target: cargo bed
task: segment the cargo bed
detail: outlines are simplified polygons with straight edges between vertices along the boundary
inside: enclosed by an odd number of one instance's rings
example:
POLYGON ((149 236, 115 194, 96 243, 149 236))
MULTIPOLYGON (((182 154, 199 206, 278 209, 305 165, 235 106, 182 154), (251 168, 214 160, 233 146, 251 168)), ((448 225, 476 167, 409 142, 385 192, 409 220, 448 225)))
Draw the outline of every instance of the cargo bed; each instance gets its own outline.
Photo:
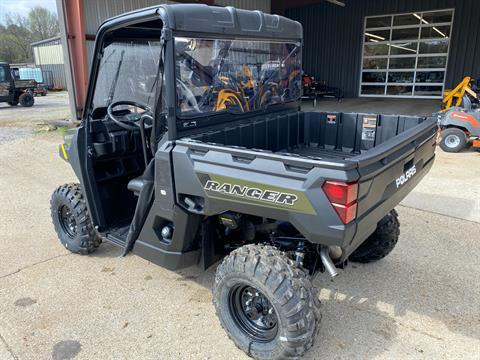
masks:
POLYGON ((274 114, 264 118, 251 118, 247 121, 241 121, 221 127, 213 127, 201 133, 194 134, 188 138, 195 141, 216 145, 250 149, 262 152, 270 152, 285 155, 327 161, 340 161, 353 158, 362 154, 366 154, 369 150, 420 124, 425 121, 426 117, 394 115, 385 115, 354 113, 328 112, 294 112, 274 114))
POLYGON ((183 175, 175 177, 177 202, 192 212, 208 216, 229 211, 268 217, 289 222, 306 238, 313 243, 339 246, 344 250, 343 260, 376 229, 377 223, 409 193, 429 170, 433 163, 435 147, 436 119, 413 116, 289 111, 276 114, 270 114, 264 118, 257 117, 209 127, 203 131, 197 128, 188 136, 176 141, 172 154, 175 172, 183 175), (244 198, 240 200, 206 191, 205 187, 209 180, 215 181, 219 184, 243 184, 258 189, 264 188, 293 193, 303 200, 298 204, 312 204, 311 208, 282 209, 278 204, 275 208, 244 198), (343 225, 321 190, 326 179, 359 184, 357 204, 356 220, 343 225), (191 180, 196 178, 198 182, 194 187, 191 180))
POLYGON ((337 150, 330 150, 316 146, 308 146, 300 148, 295 149, 290 153, 299 155, 303 157, 307 157, 315 159, 345 159, 350 158, 357 155, 357 154, 350 152, 344 152, 337 150))

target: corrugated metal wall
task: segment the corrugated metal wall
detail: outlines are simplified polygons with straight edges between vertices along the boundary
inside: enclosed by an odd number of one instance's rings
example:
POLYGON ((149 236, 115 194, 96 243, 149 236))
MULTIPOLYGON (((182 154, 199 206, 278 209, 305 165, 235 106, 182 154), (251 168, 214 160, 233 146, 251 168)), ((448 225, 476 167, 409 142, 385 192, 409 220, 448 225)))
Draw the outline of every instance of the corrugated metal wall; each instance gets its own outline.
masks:
POLYGON ((58 39, 52 41, 32 46, 36 66, 42 70, 43 82, 51 88, 60 89, 67 89, 63 53, 60 40, 58 39))
POLYGON ((63 59, 63 53, 62 46, 59 42, 58 44, 50 44, 47 46, 32 46, 35 62, 37 64, 63 64, 64 60, 63 59))
POLYGON ((365 16, 451 8, 455 9, 446 80, 446 88, 451 87, 460 81, 466 74, 476 78, 480 78, 480 37, 479 33, 480 15, 480 0, 346 0, 347 5, 343 8, 326 2, 315 5, 288 9, 286 16, 301 22, 304 28, 304 38, 303 67, 306 72, 315 76, 319 80, 326 80, 329 85, 340 87, 347 97, 358 97, 359 79, 361 64, 363 21, 365 16))
POLYGON ((214 3, 220 6, 232 6, 238 8, 250 10, 259 10, 270 14, 271 8, 271 0, 215 0, 214 3))
MULTIPOLYGON (((94 35, 102 22, 111 17, 120 14, 137 9, 168 3, 175 3, 175 1, 161 0, 84 0, 85 33, 88 35, 94 35)), ((270 0, 216 0, 215 3, 220 6, 233 6, 239 8, 254 10, 260 10, 266 12, 270 12, 270 0)), ((88 66, 90 69, 94 48, 94 41, 87 41, 88 66)))
MULTIPOLYGON (((114 16, 137 9, 168 3, 174 3, 174 1, 158 0, 84 0, 83 4, 84 6, 85 32, 88 35, 95 35, 99 26, 107 19, 114 16)), ((90 70, 94 48, 94 41, 88 40, 86 44, 87 48, 88 63, 88 67, 90 70)))
POLYGON ((83 0, 84 8, 85 30, 86 34, 94 35, 102 22, 111 17, 137 9, 153 6, 166 3, 174 3, 174 1, 158 0, 83 0))
MULTIPOLYGON (((105 20, 116 15, 137 9, 167 3, 175 3, 175 1, 159 0, 84 0, 84 8, 85 30, 86 34, 95 34, 100 24, 105 20)), ((260 10, 266 12, 270 12, 270 0, 217 0, 213 2, 220 6, 232 6, 245 9, 254 10, 260 10)))
POLYGON ((45 84, 54 89, 63 90, 67 88, 65 73, 65 68, 64 64, 47 64, 45 65, 39 65, 42 71, 43 81, 45 84))

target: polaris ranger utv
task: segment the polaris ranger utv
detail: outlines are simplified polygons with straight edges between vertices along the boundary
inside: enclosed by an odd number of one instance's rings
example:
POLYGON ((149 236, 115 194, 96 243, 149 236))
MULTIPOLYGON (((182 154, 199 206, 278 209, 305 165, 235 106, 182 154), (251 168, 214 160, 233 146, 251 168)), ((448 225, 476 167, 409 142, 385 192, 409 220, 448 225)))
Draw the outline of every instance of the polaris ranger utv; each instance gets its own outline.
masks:
POLYGON ((223 258, 217 269, 213 291, 214 305, 222 326, 238 347, 256 359, 298 358, 311 347, 320 323, 318 294, 310 279, 320 271, 337 276, 337 268, 345 266, 348 260, 366 263, 384 258, 394 247, 399 237, 399 222, 394 208, 418 183, 434 163, 436 119, 392 115, 304 112, 300 108, 302 81, 301 57, 302 29, 299 23, 283 17, 259 12, 201 5, 158 5, 107 20, 99 29, 82 123, 59 148, 60 156, 69 161, 81 184, 62 185, 52 194, 51 209, 54 226, 63 245, 73 253, 90 254, 105 240, 161 266, 173 270, 194 265, 205 269, 223 258))

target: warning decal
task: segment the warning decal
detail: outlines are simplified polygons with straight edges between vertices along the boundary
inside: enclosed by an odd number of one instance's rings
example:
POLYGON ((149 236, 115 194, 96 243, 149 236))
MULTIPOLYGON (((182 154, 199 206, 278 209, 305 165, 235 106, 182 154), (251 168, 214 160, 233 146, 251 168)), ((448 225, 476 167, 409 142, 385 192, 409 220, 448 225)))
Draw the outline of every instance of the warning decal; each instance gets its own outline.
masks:
POLYGON ((377 122, 377 117, 365 116, 363 117, 362 130, 362 140, 367 141, 374 141, 375 139, 376 130, 377 122))
POLYGON ((328 114, 327 115, 327 124, 334 125, 336 124, 336 115, 328 114))

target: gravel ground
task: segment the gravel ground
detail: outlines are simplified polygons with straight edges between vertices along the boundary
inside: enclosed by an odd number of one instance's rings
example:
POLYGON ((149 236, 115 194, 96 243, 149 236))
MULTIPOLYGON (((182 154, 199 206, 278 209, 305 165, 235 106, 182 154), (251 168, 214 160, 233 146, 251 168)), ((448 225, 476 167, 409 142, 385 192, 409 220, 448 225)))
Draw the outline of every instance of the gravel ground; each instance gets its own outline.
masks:
POLYGON ((6 127, 0 127, 0 144, 1 144, 21 138, 30 136, 34 133, 32 129, 30 128, 7 127, 6 127))
MULTIPOLYGON (((50 221, 49 198, 55 186, 76 180, 69 166, 57 157, 57 144, 60 140, 60 134, 53 132, 0 144, 0 254, 0 359, 235 359, 248 359, 228 339, 217 321, 211 301, 211 290, 215 268, 203 273, 193 267, 174 273, 132 255, 121 258, 117 249, 105 243, 93 256, 85 257, 71 254, 59 244, 50 221)), ((398 206, 402 232, 398 246, 389 257, 375 264, 365 265, 352 264, 333 281, 323 275, 316 278, 316 285, 320 287, 323 312, 321 329, 314 347, 305 359, 337 358, 342 359, 434 359, 445 358, 478 359, 480 352, 480 266, 479 223, 434 213, 429 204, 436 202, 441 194, 453 198, 441 211, 447 215, 455 204, 463 207, 472 183, 468 173, 454 171, 455 190, 441 176, 449 174, 453 160, 461 162, 458 169, 480 167, 480 154, 464 155, 455 158, 439 151, 437 163, 423 183, 439 187, 433 192, 421 187, 410 196, 422 196, 414 205, 398 206)))
POLYGON ((64 91, 62 92, 50 92, 44 97, 39 96, 35 97, 35 104, 31 108, 26 108, 19 105, 14 107, 10 106, 6 103, 0 103, 0 137, 4 127, 13 127, 22 128, 27 127, 37 129, 52 121, 66 120, 70 118, 70 115, 68 103, 68 93, 64 91))

